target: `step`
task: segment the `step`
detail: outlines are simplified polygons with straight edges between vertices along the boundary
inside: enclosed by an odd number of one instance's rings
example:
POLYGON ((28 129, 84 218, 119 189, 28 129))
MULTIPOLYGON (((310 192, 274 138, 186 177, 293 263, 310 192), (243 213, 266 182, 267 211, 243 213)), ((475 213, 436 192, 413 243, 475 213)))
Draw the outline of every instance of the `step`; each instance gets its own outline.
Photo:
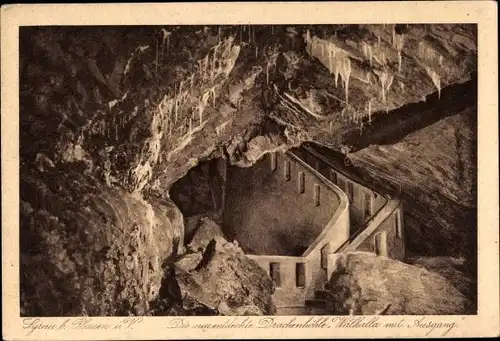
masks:
POLYGON ((315 299, 306 299, 305 304, 306 307, 325 308, 327 307, 327 301, 323 299, 313 298, 315 299))
POLYGON ((315 297, 313 298, 320 299, 327 299, 330 293, 328 290, 316 290, 315 293, 315 297))

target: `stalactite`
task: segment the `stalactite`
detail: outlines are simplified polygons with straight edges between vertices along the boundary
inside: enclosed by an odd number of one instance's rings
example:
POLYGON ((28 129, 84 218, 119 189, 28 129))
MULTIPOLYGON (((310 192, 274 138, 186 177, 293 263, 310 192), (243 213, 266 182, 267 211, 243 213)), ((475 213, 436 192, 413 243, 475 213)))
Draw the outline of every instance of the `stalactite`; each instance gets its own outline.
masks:
POLYGON ((162 38, 162 48, 161 50, 162 54, 161 56, 163 61, 164 54, 164 52, 165 40, 167 43, 167 54, 169 54, 170 38, 171 32, 167 31, 163 27, 161 31, 163 35, 162 38))
POLYGON ((404 45, 404 34, 398 35, 400 34, 394 34, 393 39, 393 45, 397 51, 398 55, 398 72, 401 72, 402 62, 402 52, 404 45))
POLYGON ((193 74, 195 73, 191 74, 189 78, 190 82, 190 90, 192 96, 192 92, 194 83, 194 78, 195 74, 193 74))
POLYGON ((372 107, 371 104, 372 100, 371 98, 368 102, 368 117, 370 124, 371 122, 372 111, 372 107))
POLYGON ((340 67, 341 59, 337 58, 335 61, 334 66, 335 86, 337 89, 338 85, 338 76, 339 78, 340 67))
MULTIPOLYGON (((386 91, 389 78, 389 75, 387 71, 385 70, 381 72, 380 72, 378 76, 379 76, 379 80, 381 84, 382 95, 382 99, 385 104, 386 102, 386 91)), ((391 78, 391 82, 392 84, 392 80, 391 78)))
POLYGON ((429 68, 426 67, 426 70, 436 88, 438 92, 438 98, 440 98, 441 90, 441 79, 439 75, 433 70, 429 68))
POLYGON ((184 85, 184 81, 182 80, 181 79, 179 86, 179 91, 177 97, 181 97, 183 85, 184 85))
POLYGON ((158 39, 156 39, 156 54, 155 71, 155 76, 157 76, 158 72, 158 63, 159 53, 158 48, 159 50, 158 45, 158 39))
POLYGON ((373 56, 372 47, 370 44, 368 47, 369 59, 370 64, 371 68, 373 64, 372 60, 373 62, 373 56))
POLYGON ((211 91, 213 102, 213 106, 215 109, 216 105, 216 94, 215 87, 212 87, 210 91, 211 91))
POLYGON ((348 56, 344 56, 344 57, 340 59, 342 64, 341 67, 340 73, 343 83, 345 91, 346 102, 348 103, 348 94, 349 82, 351 71, 351 62, 348 56))
POLYGON ((396 37, 395 39, 396 35, 395 30, 395 25, 393 25, 392 30, 392 43, 393 47, 397 46, 395 44, 396 37))
POLYGON ((199 60, 197 61, 198 65, 198 69, 200 78, 203 79, 203 60, 199 60))
POLYGON ((269 72, 270 62, 268 61, 266 65, 266 83, 268 86, 269 82, 269 72))
POLYGON ((178 117, 178 102, 176 98, 175 100, 175 123, 177 123, 178 117))
POLYGON ((203 121, 203 109, 201 103, 199 103, 198 106, 199 123, 199 125, 201 125, 203 121))
POLYGON ((258 46, 256 46, 255 49, 255 57, 257 60, 258 56, 258 46))

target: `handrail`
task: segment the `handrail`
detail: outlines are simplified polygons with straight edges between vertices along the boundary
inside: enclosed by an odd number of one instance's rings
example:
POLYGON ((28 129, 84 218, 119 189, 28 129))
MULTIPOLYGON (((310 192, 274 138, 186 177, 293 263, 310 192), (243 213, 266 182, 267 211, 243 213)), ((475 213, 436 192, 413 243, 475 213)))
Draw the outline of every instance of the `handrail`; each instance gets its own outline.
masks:
POLYGON ((366 221, 361 224, 356 232, 349 238, 351 239, 356 236, 363 231, 362 226, 368 226, 388 203, 391 198, 388 194, 379 192, 371 188, 359 183, 356 179, 353 179, 350 175, 343 171, 336 168, 331 164, 330 160, 319 153, 307 147, 302 148, 307 152, 316 157, 322 160, 331 168, 340 173, 345 177, 359 185, 363 186, 370 189, 373 192, 385 199, 385 203, 366 221))
MULTIPOLYGON (((314 150, 311 147, 305 146, 302 149, 308 153, 318 158, 327 164, 331 168, 338 172, 353 182, 354 182, 369 189, 378 195, 383 197, 386 201, 367 221, 360 225, 356 232, 351 236, 338 248, 336 252, 339 252, 355 241, 360 235, 367 234, 368 227, 372 224, 375 219, 379 218, 379 214, 388 206, 392 199, 390 195, 386 193, 381 193, 371 188, 359 183, 358 179, 353 179, 347 172, 335 168, 331 161, 327 158, 314 150)), ((400 205, 400 203, 398 200, 398 205, 379 223, 381 224, 387 220, 392 214, 400 205)))
POLYGON ((375 231, 377 227, 381 225, 389 219, 392 215, 401 205, 401 200, 392 200, 383 208, 385 208, 391 203, 397 203, 390 211, 386 212, 384 218, 379 222, 373 230, 369 228, 371 224, 369 224, 357 234, 356 234, 351 238, 340 246, 335 253, 343 252, 350 247, 357 247, 356 243, 355 241, 361 236, 367 237, 371 235, 375 231))
POLYGON ((342 174, 343 176, 360 185, 370 189, 372 191, 388 200, 392 199, 392 198, 389 194, 385 193, 381 193, 374 189, 367 186, 363 183, 360 183, 358 179, 354 179, 353 177, 343 170, 342 169, 338 169, 333 165, 331 160, 314 150, 310 147, 304 145, 303 149, 309 153, 319 158, 329 165, 330 167, 331 168, 342 174))

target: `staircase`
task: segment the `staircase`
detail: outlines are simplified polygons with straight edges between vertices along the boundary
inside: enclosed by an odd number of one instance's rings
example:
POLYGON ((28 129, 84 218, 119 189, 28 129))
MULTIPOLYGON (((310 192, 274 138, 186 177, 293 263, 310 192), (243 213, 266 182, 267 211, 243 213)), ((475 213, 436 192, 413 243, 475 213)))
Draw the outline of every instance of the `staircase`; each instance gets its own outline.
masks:
POLYGON ((325 283, 324 289, 316 290, 314 298, 310 299, 306 299, 305 304, 306 309, 313 311, 315 315, 329 315, 328 308, 328 300, 329 291, 325 289, 327 289, 327 283, 325 283))

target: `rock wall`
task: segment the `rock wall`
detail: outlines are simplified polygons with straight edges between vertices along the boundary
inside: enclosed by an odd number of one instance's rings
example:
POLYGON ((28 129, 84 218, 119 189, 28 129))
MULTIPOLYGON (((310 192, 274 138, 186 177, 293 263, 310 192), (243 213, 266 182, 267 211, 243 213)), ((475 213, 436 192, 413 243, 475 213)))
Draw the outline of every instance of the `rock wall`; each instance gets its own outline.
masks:
POLYGON ((477 151, 476 112, 475 108, 467 108, 461 112, 411 134, 399 142, 385 145, 373 145, 358 152, 350 154, 350 158, 355 166, 359 168, 370 179, 402 191, 402 197, 405 203, 405 221, 406 241, 409 251, 417 255, 464 257, 475 264, 477 221, 477 191, 476 187, 477 167, 476 161, 477 151))
MULTIPOLYGON (((385 314, 392 315, 447 315, 476 314, 474 302, 468 298, 455 286, 457 281, 451 281, 437 272, 431 271, 421 266, 417 267, 384 257, 379 257, 362 251, 340 256, 337 271, 332 274, 329 284, 329 292, 327 296, 330 312, 335 314, 374 315, 385 310, 385 314)), ((462 275, 458 281, 465 281, 466 277, 462 275)))
POLYGON ((182 214, 171 202, 155 200, 146 201, 119 188, 107 187, 95 178, 75 172, 61 172, 52 168, 44 171, 27 171, 22 174, 21 197, 21 311, 23 316, 69 316, 88 315, 92 316, 145 315, 149 313, 149 302, 157 297, 163 275, 162 263, 173 253, 181 253, 184 229, 182 214))

